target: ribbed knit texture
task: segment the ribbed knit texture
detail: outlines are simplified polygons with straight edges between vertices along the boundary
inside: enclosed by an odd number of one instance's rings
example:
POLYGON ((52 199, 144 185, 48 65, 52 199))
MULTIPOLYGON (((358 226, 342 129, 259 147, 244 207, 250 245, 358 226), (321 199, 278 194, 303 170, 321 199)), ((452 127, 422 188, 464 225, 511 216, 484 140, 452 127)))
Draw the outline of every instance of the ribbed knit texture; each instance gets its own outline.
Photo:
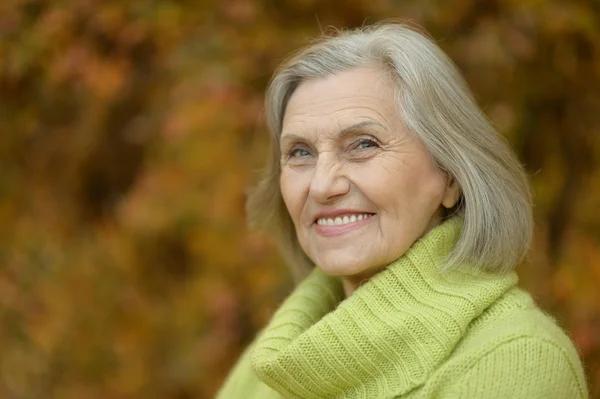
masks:
POLYGON ((397 397, 550 398, 586 398, 587 394, 581 363, 570 341, 551 319, 536 308, 529 295, 515 287, 518 278, 513 272, 501 275, 480 272, 467 265, 445 273, 440 272, 441 265, 460 234, 461 219, 452 219, 434 229, 416 243, 405 255, 369 280, 345 300, 340 278, 326 276, 318 267, 298 286, 275 314, 269 324, 243 356, 219 393, 218 398, 393 398, 397 397))

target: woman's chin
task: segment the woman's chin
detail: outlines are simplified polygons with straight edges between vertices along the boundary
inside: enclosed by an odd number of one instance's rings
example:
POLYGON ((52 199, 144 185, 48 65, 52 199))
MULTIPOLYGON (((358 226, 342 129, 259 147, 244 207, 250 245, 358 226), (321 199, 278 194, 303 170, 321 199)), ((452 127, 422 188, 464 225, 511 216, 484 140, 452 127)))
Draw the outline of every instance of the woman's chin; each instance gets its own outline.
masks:
POLYGON ((327 275, 332 276, 349 277, 369 274, 373 274, 370 272, 372 269, 374 273, 377 268, 366 263, 357 263, 355 259, 347 262, 340 261, 330 262, 322 262, 315 264, 327 275))

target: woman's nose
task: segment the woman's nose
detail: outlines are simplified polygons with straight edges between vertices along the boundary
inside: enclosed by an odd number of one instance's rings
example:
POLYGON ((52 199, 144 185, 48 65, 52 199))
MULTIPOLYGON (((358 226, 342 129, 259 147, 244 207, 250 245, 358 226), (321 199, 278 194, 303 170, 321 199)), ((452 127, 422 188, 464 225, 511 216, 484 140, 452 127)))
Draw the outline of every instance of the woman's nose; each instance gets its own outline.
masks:
POLYGON ((324 155, 318 159, 310 185, 310 194, 316 201, 324 203, 331 202, 348 193, 350 189, 350 183, 348 179, 345 175, 343 165, 339 162, 333 160, 329 160, 324 155))

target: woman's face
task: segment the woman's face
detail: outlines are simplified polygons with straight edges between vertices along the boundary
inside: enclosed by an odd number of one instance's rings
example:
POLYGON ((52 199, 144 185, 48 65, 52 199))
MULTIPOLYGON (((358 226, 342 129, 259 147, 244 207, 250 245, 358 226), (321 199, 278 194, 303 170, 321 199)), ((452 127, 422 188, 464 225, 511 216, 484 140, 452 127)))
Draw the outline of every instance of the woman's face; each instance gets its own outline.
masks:
POLYGON ((404 125, 396 105, 393 84, 379 69, 363 67, 326 77, 303 82, 295 91, 288 104, 284 117, 281 139, 281 175, 280 180, 282 195, 295 227, 300 245, 312 261, 327 274, 341 276, 348 294, 361 283, 404 254, 416 240, 441 221, 442 207, 451 208, 458 200, 458 189, 437 167, 425 148, 404 125))

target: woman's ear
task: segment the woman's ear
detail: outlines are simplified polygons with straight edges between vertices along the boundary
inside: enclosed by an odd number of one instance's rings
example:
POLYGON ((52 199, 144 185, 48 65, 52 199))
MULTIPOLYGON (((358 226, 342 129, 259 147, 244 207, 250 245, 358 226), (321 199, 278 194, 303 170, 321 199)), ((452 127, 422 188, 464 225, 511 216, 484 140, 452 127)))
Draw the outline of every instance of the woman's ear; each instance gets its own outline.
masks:
POLYGON ((455 206, 459 199, 460 193, 460 189, 458 184, 455 179, 450 176, 448 176, 447 186, 442 199, 442 204, 445 208, 450 209, 455 206))

